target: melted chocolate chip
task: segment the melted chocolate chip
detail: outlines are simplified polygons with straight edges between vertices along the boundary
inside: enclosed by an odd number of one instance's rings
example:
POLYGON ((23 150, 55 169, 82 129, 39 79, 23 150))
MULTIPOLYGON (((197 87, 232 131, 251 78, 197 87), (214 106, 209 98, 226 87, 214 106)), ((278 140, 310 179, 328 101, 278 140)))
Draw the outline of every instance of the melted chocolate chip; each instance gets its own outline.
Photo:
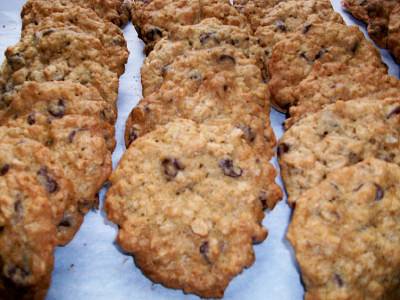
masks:
POLYGON ((315 55, 315 60, 317 60, 323 57, 323 56, 327 51, 327 49, 323 48, 315 55))
POLYGON ((154 41, 162 37, 162 31, 158 28, 153 28, 147 32, 146 33, 145 35, 147 40, 150 41, 154 41))
POLYGON ((275 23, 275 27, 279 30, 283 32, 286 32, 287 29, 285 23, 281 20, 277 20, 275 23))
POLYGON ((383 199, 384 195, 384 191, 381 186, 375 183, 376 191, 375 197, 375 201, 379 201, 383 199))
POLYGON ((239 167, 234 166, 233 161, 230 159, 224 159, 219 162, 219 166, 222 170, 224 174, 225 175, 234 178, 240 177, 244 171, 239 167))
POLYGON ((28 115, 27 119, 27 123, 30 125, 34 125, 36 121, 34 113, 32 113, 28 115))
POLYGON ((10 168, 10 165, 8 164, 4 164, 0 169, 0 176, 3 176, 7 174, 10 168))
POLYGON ((344 286, 343 285, 343 280, 339 274, 335 273, 334 276, 334 280, 336 284, 340 287, 344 286))
POLYGON ((203 257, 206 261, 207 263, 211 264, 211 262, 208 256, 209 249, 209 245, 208 241, 206 241, 202 243, 199 249, 199 251, 203 257))
POLYGON ((58 185, 57 183, 48 173, 47 167, 41 167, 37 174, 40 176, 42 184, 44 185, 46 189, 49 193, 53 193, 57 191, 58 189, 58 185))
POLYGON ((280 143, 277 149, 278 156, 281 156, 286 153, 290 150, 290 145, 289 145, 285 143, 280 143))
POLYGON ((164 175, 165 175, 168 181, 169 181, 175 178, 177 175, 179 171, 184 170, 185 166, 177 159, 173 158, 167 158, 162 161, 162 166, 164 171, 164 175))
POLYGON ((230 63, 234 65, 236 63, 235 58, 229 55, 225 54, 221 55, 218 59, 218 62, 221 63, 226 62, 230 63))
POLYGON ((392 110, 387 116, 388 119, 396 115, 400 114, 400 106, 398 106, 392 110))
POLYGON ((53 116, 57 118, 61 118, 64 116, 65 112, 65 103, 63 99, 60 99, 56 102, 58 103, 51 103, 48 108, 48 112, 53 116))
POLYGON ((244 135, 245 139, 249 142, 253 142, 255 140, 256 136, 255 132, 252 129, 252 128, 246 125, 244 125, 242 124, 237 127, 240 129, 241 129, 244 135))

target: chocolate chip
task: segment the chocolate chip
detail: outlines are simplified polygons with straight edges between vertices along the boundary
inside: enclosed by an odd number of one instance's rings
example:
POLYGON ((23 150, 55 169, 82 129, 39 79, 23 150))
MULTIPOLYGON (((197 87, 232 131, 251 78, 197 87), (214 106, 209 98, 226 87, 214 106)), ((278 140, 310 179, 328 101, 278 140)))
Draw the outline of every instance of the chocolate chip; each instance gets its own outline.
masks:
POLYGON ((7 174, 10 168, 10 165, 8 164, 4 164, 0 169, 0 176, 3 176, 7 174))
POLYGON ((73 222, 73 221, 72 217, 68 215, 64 215, 61 221, 59 222, 58 227, 67 227, 67 228, 72 226, 73 222))
POLYGON ((129 129, 128 140, 128 146, 138 138, 138 134, 135 128, 131 128, 129 129))
POLYGON ((281 20, 277 20, 275 23, 275 27, 279 30, 283 32, 286 32, 287 29, 285 23, 281 20))
POLYGON ((301 58, 305 59, 308 63, 312 63, 313 61, 307 57, 306 53, 305 52, 301 52, 300 55, 301 58))
POLYGON ((384 191, 381 186, 375 183, 376 191, 375 197, 375 201, 380 201, 384 196, 384 191))
POLYGON ((327 49, 323 48, 315 55, 315 60, 317 60, 321 58, 322 58, 322 57, 327 51, 327 49))
POLYGON ((148 41, 154 41, 162 37, 162 31, 158 28, 152 28, 152 29, 147 32, 146 32, 145 36, 148 41))
POLYGON ((290 150, 290 145, 289 145, 285 143, 280 143, 277 149, 278 156, 281 156, 286 153, 290 150))
POLYGON ((48 170, 47 167, 41 167, 37 174, 40 176, 41 182, 49 193, 53 193, 57 191, 58 189, 58 185, 56 181, 48 174, 48 170))
POLYGON ((35 114, 33 113, 32 113, 28 115, 27 119, 27 123, 30 125, 31 125, 35 124, 36 120, 35 118, 35 114))
POLYGON ((18 219, 21 215, 22 217, 23 211, 22 201, 19 199, 18 198, 14 204, 14 210, 16 214, 18 217, 18 219))
POLYGON ((268 206, 268 202, 267 193, 265 191, 261 191, 259 195, 259 199, 263 206, 263 208, 267 208, 268 206))
POLYGON ((350 152, 349 155, 349 163, 351 164, 355 164, 361 161, 363 159, 361 158, 356 154, 352 152, 350 152))
POLYGON ((213 39, 217 44, 218 42, 215 36, 215 32, 204 32, 200 34, 199 39, 200 43, 203 45, 207 43, 210 39, 210 38, 214 38, 213 39))
POLYGON ((72 143, 77 133, 77 130, 75 129, 71 131, 68 136, 68 142, 71 143, 72 143))
POLYGON ((252 128, 246 125, 242 124, 241 124, 237 126, 237 127, 242 130, 243 133, 245 138, 248 142, 253 142, 255 140, 256 136, 255 132, 252 129, 252 128))
POLYGON ((335 273, 334 276, 334 280, 336 284, 340 287, 344 286, 343 285, 343 280, 339 274, 335 273))
POLYGON ((162 166, 164 171, 164 175, 165 175, 168 181, 169 181, 175 178, 177 175, 179 171, 184 170, 185 167, 178 159, 174 158, 167 158, 162 161, 162 166))
POLYGON ((356 52, 359 47, 359 43, 357 40, 351 48, 351 52, 354 53, 356 52))
POLYGON ((235 64, 236 63, 235 58, 229 55, 225 54, 221 55, 218 59, 219 64, 220 63, 227 62, 233 64, 235 64))
POLYGON ((243 171, 240 167, 237 167, 233 165, 233 161, 230 159, 224 159, 219 162, 219 166, 222 170, 224 174, 225 175, 234 178, 240 177, 242 175, 243 171))
POLYGON ((312 24, 306 23, 303 28, 303 34, 305 34, 309 31, 312 26, 312 24))
POLYGON ((44 31, 43 31, 41 35, 43 36, 43 37, 51 34, 55 32, 55 30, 53 29, 49 29, 44 31))
POLYGON ((208 241, 203 242, 200 246, 199 251, 208 264, 211 264, 211 262, 208 256, 209 249, 209 245, 208 241))
POLYGON ((56 102, 58 103, 51 103, 48 108, 48 112, 53 116, 57 118, 61 118, 64 116, 65 112, 65 103, 63 99, 60 99, 56 102))
POLYGON ((387 117, 388 119, 396 115, 400 114, 400 106, 398 106, 392 110, 388 115, 387 117))

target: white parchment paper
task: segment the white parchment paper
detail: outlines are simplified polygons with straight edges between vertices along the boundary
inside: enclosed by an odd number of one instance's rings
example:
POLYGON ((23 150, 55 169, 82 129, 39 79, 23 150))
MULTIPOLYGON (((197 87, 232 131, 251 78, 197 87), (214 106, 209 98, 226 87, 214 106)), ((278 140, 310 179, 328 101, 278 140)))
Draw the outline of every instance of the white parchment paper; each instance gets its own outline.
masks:
MULTIPOLYGON (((68 246, 57 249, 55 267, 47 300, 118 300, 133 299, 137 300, 170 299, 200 299, 192 295, 185 295, 180 291, 165 288, 148 280, 134 264, 131 256, 124 255, 115 244, 116 227, 107 221, 103 212, 98 211, 89 213, 86 217, 84 223, 72 242, 68 246)), ((226 291, 224 299, 242 299, 301 300, 304 294, 292 249, 285 239, 285 234, 290 216, 290 210, 284 198, 273 211, 268 213, 263 223, 269 229, 269 235, 265 243, 255 246, 256 260, 253 266, 235 278, 226 291)), ((144 57, 142 52, 143 44, 138 38, 132 25, 128 24, 124 30, 130 51, 130 55, 125 74, 121 77, 118 104, 118 119, 116 127, 117 147, 113 157, 114 168, 125 150, 123 139, 124 126, 127 116, 141 98, 140 70, 144 57)), ((5 48, 17 42, 20 35, 20 12, 24 0, 0 0, 0 53, 4 53, 5 48)), ((278 138, 282 135, 283 115, 272 110, 271 119, 275 133, 278 138)), ((389 67, 389 73, 399 76, 399 66, 395 64, 387 51, 381 50, 382 56, 389 67)), ((348 24, 359 24, 365 33, 365 27, 341 10, 339 0, 333 0, 334 8, 342 14, 348 24)), ((274 166, 279 167, 275 159, 274 166)), ((280 178, 276 180, 282 185, 280 178)), ((1 62, 4 56, 0 55, 1 62)), ((104 191, 101 194, 103 200, 104 191)))

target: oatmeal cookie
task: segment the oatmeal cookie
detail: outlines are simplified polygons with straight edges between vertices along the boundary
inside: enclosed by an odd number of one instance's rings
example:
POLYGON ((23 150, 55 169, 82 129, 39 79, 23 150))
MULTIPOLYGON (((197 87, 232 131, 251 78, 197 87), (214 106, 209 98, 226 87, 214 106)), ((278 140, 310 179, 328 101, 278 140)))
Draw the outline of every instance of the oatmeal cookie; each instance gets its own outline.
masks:
POLYGON ((358 99, 345 102, 339 101, 326 107, 321 111, 309 115, 295 124, 287 131, 279 142, 278 153, 281 172, 288 194, 288 202, 293 205, 304 193, 324 180, 329 173, 347 166, 352 165, 369 157, 373 157, 400 165, 400 156, 398 151, 400 143, 400 101, 390 99, 378 101, 373 98, 360 100, 358 99))
POLYGON ((269 70, 271 78, 269 84, 272 101, 281 111, 287 111, 289 107, 293 105, 295 100, 294 90, 299 83, 311 72, 316 62, 323 64, 328 63, 342 63, 351 66, 355 66, 362 64, 379 69, 386 70, 386 68, 377 49, 369 42, 365 38, 361 31, 355 26, 348 26, 337 23, 326 23, 322 24, 314 24, 308 31, 294 34, 289 39, 281 41, 274 47, 273 52, 269 61, 269 70))
POLYGON ((266 98, 267 86, 263 83, 260 70, 255 65, 253 60, 248 59, 232 47, 218 47, 213 49, 193 51, 177 58, 166 70, 162 79, 164 82, 161 89, 140 101, 139 105, 132 111, 126 126, 126 141, 128 146, 136 138, 154 129, 157 125, 164 124, 178 117, 190 119, 198 123, 211 122, 216 122, 220 119, 230 119, 232 124, 243 130, 250 145, 255 148, 261 157, 268 160, 274 155, 275 138, 269 121, 269 104, 266 98))
POLYGON ((25 300, 41 300, 45 297, 50 281, 54 258, 53 254, 56 244, 56 229, 47 193, 37 180, 37 175, 31 172, 15 168, 11 165, 2 163, 0 165, 0 226, 1 230, 0 237, 0 298, 6 300, 20 299, 25 300))
POLYGON ((92 9, 100 18, 114 23, 119 26, 126 24, 130 17, 129 6, 129 1, 119 0, 84 0, 86 1, 78 0, 54 0, 50 1, 44 0, 27 0, 24 6, 21 14, 23 22, 23 24, 38 23, 44 18, 51 16, 55 13, 68 11, 73 9, 74 7, 79 6, 92 9))
POLYGON ((214 18, 204 19, 200 24, 180 26, 170 31, 169 38, 164 38, 159 41, 153 50, 145 60, 141 70, 143 96, 145 97, 158 90, 162 84, 164 75, 170 65, 179 57, 190 51, 214 48, 228 45, 234 47, 248 58, 254 59, 257 64, 262 71, 263 77, 267 76, 265 71, 266 67, 263 60, 263 50, 258 45, 258 41, 252 36, 248 30, 230 25, 225 25, 220 21, 214 18))
POLYGON ((224 24, 248 28, 247 20, 235 10, 228 0, 198 0, 194 1, 184 0, 167 0, 152 0, 148 1, 138 0, 134 0, 132 6, 132 17, 134 25, 137 27, 140 37, 146 44, 145 52, 149 53, 159 39, 166 36, 175 27, 182 25, 187 25, 196 24, 204 19, 214 17, 218 19, 224 24))
POLYGON ((242 131, 227 124, 218 126, 198 125, 188 120, 178 119, 137 139, 125 153, 117 169, 111 176, 112 185, 106 196, 106 212, 111 221, 119 225, 118 242, 124 250, 134 255, 136 263, 153 281, 161 283, 168 287, 182 289, 187 293, 194 293, 202 297, 222 297, 225 289, 231 279, 245 268, 251 266, 254 260, 253 243, 261 242, 266 238, 267 232, 262 226, 264 197, 263 182, 268 181, 274 186, 273 179, 268 171, 269 167, 256 158, 254 153, 244 140, 242 131))
POLYGON ((369 159, 354 165, 336 170, 329 174, 326 179, 303 194, 297 203, 287 236, 294 248, 301 272, 306 291, 305 299, 324 299, 328 300, 345 299, 399 299, 400 291, 400 258, 398 251, 400 244, 400 169, 398 165, 375 159, 369 159))
POLYGON ((285 127, 288 128, 307 114, 318 111, 325 105, 341 100, 345 101, 363 97, 369 97, 377 100, 389 97, 397 97, 400 93, 400 81, 396 78, 388 75, 386 71, 361 64, 353 67, 346 64, 322 64, 316 63, 312 71, 295 89, 295 104, 289 108, 289 114, 290 118, 285 121, 285 127))

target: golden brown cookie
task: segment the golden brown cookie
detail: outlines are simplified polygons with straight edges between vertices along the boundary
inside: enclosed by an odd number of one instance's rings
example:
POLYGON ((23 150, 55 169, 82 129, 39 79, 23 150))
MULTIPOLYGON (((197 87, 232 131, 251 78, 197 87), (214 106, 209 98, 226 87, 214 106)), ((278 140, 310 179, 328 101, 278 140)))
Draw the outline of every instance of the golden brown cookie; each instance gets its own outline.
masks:
POLYGON ((375 159, 369 159, 352 166, 338 169, 329 174, 326 179, 302 195, 297 203, 291 224, 289 225, 288 238, 294 248, 301 272, 306 291, 305 299, 324 299, 328 300, 345 299, 399 299, 400 276, 400 259, 398 252, 400 245, 400 169, 398 165, 375 159))
POLYGON ((168 287, 182 289, 187 293, 194 293, 202 297, 222 297, 225 289, 233 277, 252 264, 254 260, 252 244, 265 240, 267 231, 260 225, 263 218, 263 202, 266 194, 263 188, 265 181, 271 182, 270 188, 275 190, 274 177, 269 171, 271 167, 256 159, 253 151, 247 144, 240 129, 232 127, 228 123, 217 126, 199 125, 186 119, 177 119, 137 139, 125 153, 118 167, 111 177, 112 185, 106 196, 106 211, 109 219, 119 225, 118 242, 124 250, 134 255, 136 264, 154 281, 161 283, 168 287))
POLYGON ((320 111, 309 115, 292 126, 283 136, 279 143, 278 150, 281 173, 287 190, 289 204, 294 205, 303 193, 317 185, 327 177, 329 173, 357 163, 369 157, 377 158, 400 165, 399 147, 400 143, 400 102, 397 97, 393 100, 383 100, 379 101, 374 98, 353 100, 345 102, 339 101, 326 107, 320 111))

